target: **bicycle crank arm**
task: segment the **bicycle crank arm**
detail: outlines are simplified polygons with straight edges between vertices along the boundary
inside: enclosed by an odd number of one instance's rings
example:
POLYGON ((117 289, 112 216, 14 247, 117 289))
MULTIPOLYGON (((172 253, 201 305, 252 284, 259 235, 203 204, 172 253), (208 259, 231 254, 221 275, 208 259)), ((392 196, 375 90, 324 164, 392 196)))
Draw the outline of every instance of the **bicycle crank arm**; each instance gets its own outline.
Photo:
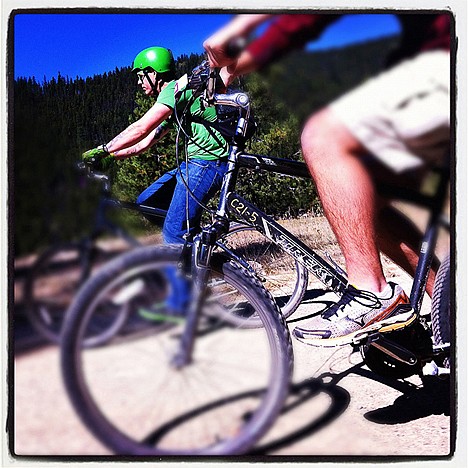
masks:
POLYGON ((391 357, 403 363, 410 365, 415 365, 418 361, 417 357, 411 352, 404 347, 400 346, 384 337, 379 333, 377 333, 368 337, 368 344, 375 347, 391 357))

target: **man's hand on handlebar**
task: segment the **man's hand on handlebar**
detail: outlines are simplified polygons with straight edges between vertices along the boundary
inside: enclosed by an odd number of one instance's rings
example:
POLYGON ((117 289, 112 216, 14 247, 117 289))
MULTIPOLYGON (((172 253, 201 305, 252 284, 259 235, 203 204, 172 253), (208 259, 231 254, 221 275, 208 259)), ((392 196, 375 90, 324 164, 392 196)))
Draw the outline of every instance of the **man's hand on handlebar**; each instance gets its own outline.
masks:
POLYGON ((87 151, 82 154, 82 161, 93 169, 99 171, 106 171, 110 169, 114 163, 115 159, 113 155, 109 153, 105 145, 101 145, 97 147, 87 151))

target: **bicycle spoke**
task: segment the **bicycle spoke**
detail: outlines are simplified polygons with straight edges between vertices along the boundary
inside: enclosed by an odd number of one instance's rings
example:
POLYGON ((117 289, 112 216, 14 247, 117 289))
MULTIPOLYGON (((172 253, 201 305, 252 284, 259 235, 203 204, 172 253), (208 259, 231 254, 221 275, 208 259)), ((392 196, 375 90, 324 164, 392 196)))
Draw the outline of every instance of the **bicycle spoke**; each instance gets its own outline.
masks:
MULTIPOLYGON (((148 258, 154 251, 149 249, 147 254, 135 251, 128 259, 138 259, 142 267, 130 269, 121 275, 103 274, 96 278, 103 283, 92 284, 82 295, 89 294, 92 300, 83 300, 87 308, 74 316, 82 324, 68 323, 64 333, 63 371, 68 376, 65 380, 80 414, 86 411, 85 420, 94 431, 96 423, 100 429, 96 433, 120 453, 122 444, 126 445, 125 453, 179 454, 237 451, 250 445, 256 438, 256 433, 269 427, 267 421, 279 411, 278 403, 286 397, 285 387, 289 378, 277 380, 272 376, 289 374, 290 342, 285 340, 286 348, 276 349, 278 338, 289 339, 282 323, 265 314, 261 316, 267 326, 251 329, 233 326, 219 317, 204 315, 213 306, 240 309, 248 307, 256 312, 256 301, 265 295, 246 296, 235 286, 237 278, 216 273, 214 279, 219 287, 237 290, 237 294, 221 295, 221 305, 213 300, 202 309, 189 362, 175 367, 172 360, 178 352, 185 325, 185 320, 167 327, 159 323, 150 325, 147 335, 124 336, 113 341, 108 347, 86 348, 75 342, 72 355, 64 350, 74 342, 69 339, 80 331, 82 338, 87 335, 87 326, 93 322, 93 313, 98 311, 102 302, 116 297, 138 278, 144 279, 147 271, 163 271, 164 264, 152 263, 148 258), (253 342, 255 346, 255 359, 251 360, 253 342), (269 321, 279 328, 274 333, 269 321)), ((135 308, 143 304, 151 304, 158 289, 143 288, 140 295, 120 294, 130 300, 126 306, 135 308)))

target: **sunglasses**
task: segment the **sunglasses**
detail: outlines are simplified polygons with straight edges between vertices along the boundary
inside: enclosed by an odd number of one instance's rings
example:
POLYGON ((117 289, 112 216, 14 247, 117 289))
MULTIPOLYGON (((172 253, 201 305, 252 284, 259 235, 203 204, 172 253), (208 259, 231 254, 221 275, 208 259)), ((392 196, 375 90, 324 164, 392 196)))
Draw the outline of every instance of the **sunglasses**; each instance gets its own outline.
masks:
POLYGON ((136 73, 137 76, 139 81, 143 81, 143 79, 148 75, 150 75, 155 72, 150 71, 146 72, 146 75, 144 71, 140 71, 136 73))

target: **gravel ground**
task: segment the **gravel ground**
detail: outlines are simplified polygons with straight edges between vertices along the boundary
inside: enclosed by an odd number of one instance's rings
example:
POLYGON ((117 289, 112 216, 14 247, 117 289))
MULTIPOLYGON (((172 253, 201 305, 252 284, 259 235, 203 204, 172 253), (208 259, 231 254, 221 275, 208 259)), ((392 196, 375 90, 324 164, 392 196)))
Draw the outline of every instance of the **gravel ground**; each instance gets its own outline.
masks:
MULTIPOLYGON (((398 381, 382 378, 369 371, 363 364, 359 354, 353 352, 350 346, 334 349, 313 348, 294 341, 295 368, 292 391, 282 414, 257 448, 257 453, 270 455, 295 456, 409 456, 413 457, 444 456, 450 453, 451 419, 449 413, 449 396, 448 381, 441 382, 434 388, 423 388, 418 377, 398 381)), ((74 412, 64 390, 59 369, 59 352, 55 346, 45 346, 17 355, 14 361, 14 453, 24 456, 55 455, 69 456, 82 455, 97 456, 111 453, 87 431, 74 412)), ((302 304, 289 322, 290 330, 300 318, 311 313, 327 297, 323 296, 302 304)))
MULTIPOLYGON (((454 417, 450 415, 452 391, 447 380, 423 387, 419 376, 403 380, 393 380, 378 376, 365 366, 359 353, 353 353, 349 346, 334 349, 310 347, 298 342, 293 342, 295 362, 292 389, 282 413, 268 433, 255 449, 255 454, 283 456, 287 461, 299 456, 305 456, 312 461, 335 459, 341 461, 354 457, 416 457, 419 461, 430 457, 446 457, 451 451, 451 437, 455 436, 454 417)), ((11 389, 13 400, 11 408, 13 445, 9 451, 19 456, 16 462, 27 461, 29 456, 40 462, 45 460, 37 456, 93 456, 110 455, 109 450, 93 437, 78 419, 65 392, 59 367, 59 351, 57 347, 38 342, 32 342, 29 350, 17 353, 14 359, 14 385, 11 389)), ((310 282, 309 289, 313 298, 305 301, 287 323, 291 330, 300 320, 321 308, 328 297, 313 292, 320 286, 310 282)), ((387 277, 398 281, 409 293, 411 280, 386 259, 384 265, 387 277)))

